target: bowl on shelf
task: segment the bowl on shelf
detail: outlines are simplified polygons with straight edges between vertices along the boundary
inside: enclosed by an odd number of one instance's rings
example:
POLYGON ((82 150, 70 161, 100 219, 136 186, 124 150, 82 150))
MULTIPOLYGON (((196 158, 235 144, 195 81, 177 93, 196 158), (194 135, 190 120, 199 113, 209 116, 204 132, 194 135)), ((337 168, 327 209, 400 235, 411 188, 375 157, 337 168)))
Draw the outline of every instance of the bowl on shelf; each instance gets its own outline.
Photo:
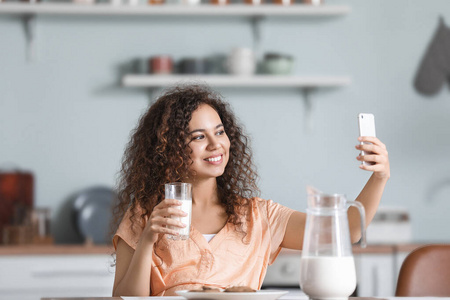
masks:
POLYGON ((294 60, 291 56, 282 54, 272 53, 268 53, 264 55, 264 59, 262 62, 262 68, 263 72, 267 74, 278 75, 286 75, 291 74, 294 60))

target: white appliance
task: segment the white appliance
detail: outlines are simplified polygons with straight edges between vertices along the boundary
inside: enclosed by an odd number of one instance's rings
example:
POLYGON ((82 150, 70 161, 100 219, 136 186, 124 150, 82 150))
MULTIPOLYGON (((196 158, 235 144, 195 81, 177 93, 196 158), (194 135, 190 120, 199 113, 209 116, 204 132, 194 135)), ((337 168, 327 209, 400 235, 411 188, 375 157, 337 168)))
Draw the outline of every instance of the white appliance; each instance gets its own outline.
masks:
POLYGON ((296 289, 300 289, 299 283, 300 271, 300 267, 301 251, 285 249, 282 249, 279 255, 273 264, 269 266, 263 283, 262 288, 271 288, 296 289))
POLYGON ((410 243, 412 238, 412 230, 409 213, 406 208, 398 207, 384 207, 380 206, 372 221, 366 231, 367 244, 403 244, 410 243))

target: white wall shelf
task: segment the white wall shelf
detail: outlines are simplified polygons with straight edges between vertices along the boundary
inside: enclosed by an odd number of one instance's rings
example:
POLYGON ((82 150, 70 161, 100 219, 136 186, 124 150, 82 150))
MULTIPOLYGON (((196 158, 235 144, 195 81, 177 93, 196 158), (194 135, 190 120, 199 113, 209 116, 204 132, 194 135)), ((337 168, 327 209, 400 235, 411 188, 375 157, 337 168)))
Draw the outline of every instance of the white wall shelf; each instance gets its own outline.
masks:
POLYGON ((289 5, 289 6, 269 4, 257 5, 234 4, 224 6, 204 4, 200 5, 124 5, 98 4, 51 3, 0 3, 0 14, 31 15, 103 15, 107 16, 118 15, 143 15, 154 16, 158 15, 167 16, 269 16, 336 16, 346 14, 350 12, 350 7, 345 5, 322 5, 318 6, 301 4, 289 5))
POLYGON ((23 19, 27 44, 27 57, 30 62, 36 60, 35 47, 35 20, 37 15, 101 16, 156 16, 217 17, 249 17, 253 28, 254 44, 255 51, 259 48, 260 32, 260 22, 263 18, 271 16, 287 17, 316 16, 324 17, 329 16, 337 16, 344 15, 350 12, 350 7, 346 5, 311 5, 303 4, 285 5, 269 4, 255 5, 237 4, 223 5, 225 6, 208 4, 194 5, 170 4, 162 5, 126 5, 98 4, 54 3, 44 2, 32 3, 8 2, 4 3, 0 2, 0 15, 17 15, 23 19))
POLYGON ((269 16, 294 17, 317 16, 315 17, 338 16, 348 14, 351 10, 350 6, 346 5, 319 5, 299 4, 287 5, 269 4, 253 5, 241 4, 219 5, 204 4, 198 5, 169 4, 163 5, 115 5, 103 3, 104 4, 87 4, 48 2, 27 3, 15 2, 0 2, 0 15, 17 15, 23 18, 25 26, 25 33, 28 47, 27 52, 28 60, 31 61, 35 60, 34 46, 35 40, 35 20, 37 15, 63 15, 86 16, 90 15, 101 16, 178 16, 197 17, 201 16, 212 17, 250 17, 252 22, 255 51, 259 48, 260 31, 259 24, 262 19, 269 16))
POLYGON ((305 116, 304 120, 306 130, 311 132, 313 125, 311 114, 312 110, 312 103, 310 99, 310 94, 318 89, 329 88, 338 88, 347 86, 351 84, 351 77, 343 76, 296 76, 266 75, 244 76, 222 75, 144 75, 128 74, 122 77, 122 85, 126 87, 141 88, 146 88, 150 93, 150 97, 153 98, 152 93, 156 90, 169 86, 182 83, 205 83, 212 87, 233 88, 256 88, 260 89, 273 88, 292 88, 297 89, 301 92, 305 107, 305 116))
POLYGON ((141 75, 127 74, 122 79, 122 85, 126 87, 157 88, 168 86, 182 82, 202 82, 215 87, 238 87, 243 88, 247 87, 272 88, 299 88, 303 89, 310 88, 334 88, 348 86, 351 82, 351 78, 343 76, 336 77, 328 76, 288 76, 266 75, 244 76, 222 75, 141 75))

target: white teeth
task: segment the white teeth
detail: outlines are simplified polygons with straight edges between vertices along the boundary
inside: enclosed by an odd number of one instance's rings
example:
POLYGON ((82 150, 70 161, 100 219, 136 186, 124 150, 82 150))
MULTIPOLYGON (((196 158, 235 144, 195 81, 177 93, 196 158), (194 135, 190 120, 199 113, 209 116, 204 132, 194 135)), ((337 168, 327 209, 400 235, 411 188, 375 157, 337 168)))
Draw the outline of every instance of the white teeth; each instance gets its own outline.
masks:
POLYGON ((218 156, 214 158, 208 158, 205 160, 212 162, 216 162, 221 160, 221 156, 218 156))

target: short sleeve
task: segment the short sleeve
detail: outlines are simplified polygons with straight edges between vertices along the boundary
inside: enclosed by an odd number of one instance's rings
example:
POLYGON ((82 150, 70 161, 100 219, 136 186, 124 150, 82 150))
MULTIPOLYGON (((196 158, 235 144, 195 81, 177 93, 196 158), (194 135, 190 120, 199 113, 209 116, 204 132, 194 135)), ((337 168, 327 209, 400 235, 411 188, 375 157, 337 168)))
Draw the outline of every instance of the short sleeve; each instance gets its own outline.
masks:
POLYGON ((125 241, 128 245, 134 249, 136 249, 139 239, 145 226, 145 220, 142 220, 140 216, 140 212, 136 212, 134 224, 130 221, 131 212, 129 209, 125 214, 113 238, 113 242, 114 248, 116 251, 119 238, 125 241))
POLYGON ((269 264, 273 263, 281 250, 281 244, 284 238, 285 233, 288 222, 290 217, 294 210, 272 201, 273 200, 267 200, 266 202, 268 222, 269 222, 269 227, 271 238, 271 246, 270 253, 269 264))

